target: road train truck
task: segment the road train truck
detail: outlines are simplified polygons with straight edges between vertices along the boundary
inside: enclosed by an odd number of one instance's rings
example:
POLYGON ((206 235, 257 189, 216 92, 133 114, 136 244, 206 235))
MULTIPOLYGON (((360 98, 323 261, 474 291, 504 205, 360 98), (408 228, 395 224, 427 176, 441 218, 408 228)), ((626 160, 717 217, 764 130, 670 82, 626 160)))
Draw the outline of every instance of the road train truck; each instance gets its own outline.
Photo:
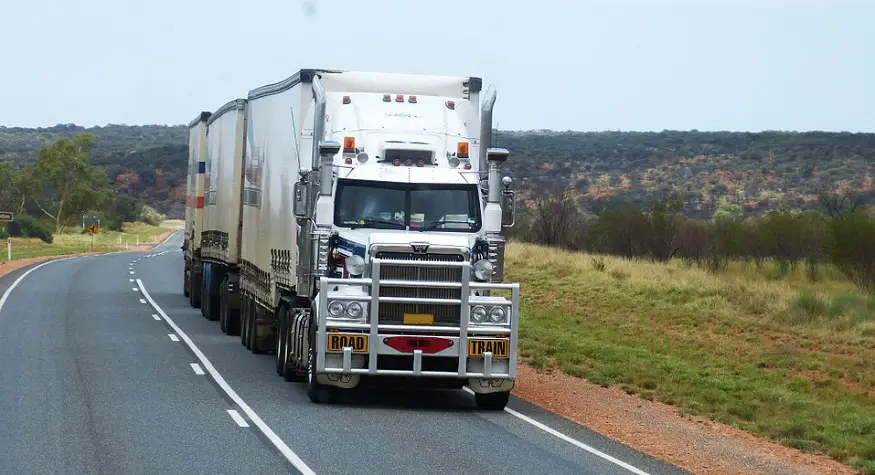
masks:
POLYGON ((186 225, 185 290, 192 304, 253 353, 276 353, 276 372, 287 380, 305 382, 312 402, 333 402, 340 391, 358 386, 361 381, 471 388, 481 409, 504 409, 516 377, 520 284, 503 282, 505 240, 501 232, 514 224, 515 202, 511 179, 500 174, 509 151, 492 147, 492 112, 496 97, 494 87, 481 94, 481 78, 305 69, 282 81, 255 89, 210 114, 202 113, 191 124, 189 195, 186 225))

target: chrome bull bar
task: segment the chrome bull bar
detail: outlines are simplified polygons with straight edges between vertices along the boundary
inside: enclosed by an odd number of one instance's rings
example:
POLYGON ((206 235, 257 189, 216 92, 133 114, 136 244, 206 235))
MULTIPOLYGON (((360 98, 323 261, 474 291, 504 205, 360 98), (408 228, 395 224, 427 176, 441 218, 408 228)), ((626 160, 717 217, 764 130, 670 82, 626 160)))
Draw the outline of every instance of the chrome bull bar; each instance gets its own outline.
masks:
POLYGON ((317 328, 316 372, 323 374, 473 378, 515 379, 517 370, 520 287, 518 283, 470 282, 471 262, 421 261, 372 258, 370 278, 340 278, 320 277, 320 295, 316 318, 317 328), (413 362, 411 370, 378 369, 381 331, 403 332, 414 335, 424 332, 446 334, 458 339, 458 365, 456 371, 422 371, 423 351, 417 348, 412 352, 413 362), (445 326, 390 324, 379 324, 379 309, 381 303, 421 303, 460 306, 459 326, 445 326), (342 349, 342 367, 326 368, 326 337, 329 329, 362 331, 367 329, 368 343, 368 368, 352 368, 353 348, 347 346, 342 349), (468 341, 472 331, 479 337, 506 336, 509 341, 507 372, 492 372, 493 353, 483 352, 483 370, 474 372, 468 371, 468 341), (392 280, 380 280, 381 265, 403 266, 462 267, 462 282, 392 280), (461 299, 392 297, 380 296, 380 286, 423 287, 461 289, 461 299), (508 317, 510 325, 470 325, 470 309, 478 304, 483 305, 503 304, 509 307, 508 317), (333 300, 358 301, 366 305, 367 322, 363 323, 333 319, 328 323, 328 303, 333 300), (497 302, 494 298, 471 296, 471 290, 511 290, 511 299, 497 302), (369 290, 368 295, 350 295, 328 290, 337 285, 366 286, 369 290))

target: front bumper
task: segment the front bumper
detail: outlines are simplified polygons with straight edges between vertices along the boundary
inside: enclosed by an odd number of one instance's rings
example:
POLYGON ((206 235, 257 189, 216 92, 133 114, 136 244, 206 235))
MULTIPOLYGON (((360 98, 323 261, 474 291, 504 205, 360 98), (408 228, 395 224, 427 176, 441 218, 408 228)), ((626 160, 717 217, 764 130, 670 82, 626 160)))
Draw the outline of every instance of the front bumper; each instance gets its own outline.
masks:
POLYGON ((321 277, 316 319, 317 329, 316 369, 320 382, 345 387, 356 386, 360 376, 386 376, 466 379, 474 392, 506 391, 513 387, 517 365, 520 290, 518 283, 483 283, 470 281, 470 262, 432 262, 372 259, 370 278, 346 279, 321 277), (378 319, 380 303, 425 303, 457 306, 460 310, 459 326, 434 325, 381 324, 378 319), (429 282, 380 279, 380 265, 421 265, 462 267, 462 282, 429 282), (450 288, 461 289, 461 299, 411 298, 379 296, 381 286, 450 288), (364 320, 356 322, 328 317, 328 303, 333 300, 358 301, 365 309, 364 320), (475 305, 500 306, 507 309, 508 325, 477 324, 470 321, 470 311, 475 305), (478 291, 510 291, 511 298, 471 295, 478 291), (334 338, 334 352, 328 349, 329 338, 334 338), (369 290, 350 293, 351 288, 369 290))

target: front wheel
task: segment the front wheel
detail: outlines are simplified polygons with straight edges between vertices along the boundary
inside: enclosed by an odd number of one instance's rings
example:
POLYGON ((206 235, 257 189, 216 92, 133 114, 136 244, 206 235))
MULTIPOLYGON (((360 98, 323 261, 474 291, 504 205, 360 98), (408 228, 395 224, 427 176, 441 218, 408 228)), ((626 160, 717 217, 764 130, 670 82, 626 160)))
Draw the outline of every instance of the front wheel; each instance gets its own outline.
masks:
POLYGON ((504 409, 509 401, 510 391, 505 392, 482 393, 475 393, 475 401, 479 409, 485 410, 498 411, 504 410, 504 409))

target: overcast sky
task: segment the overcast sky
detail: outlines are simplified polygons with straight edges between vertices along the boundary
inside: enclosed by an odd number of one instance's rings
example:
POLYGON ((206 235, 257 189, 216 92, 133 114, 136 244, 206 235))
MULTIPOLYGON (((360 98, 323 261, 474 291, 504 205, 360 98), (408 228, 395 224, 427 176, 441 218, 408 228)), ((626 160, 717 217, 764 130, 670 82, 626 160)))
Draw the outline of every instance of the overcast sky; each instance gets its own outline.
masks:
POLYGON ((397 0, 174 0, 0 0, 0 125, 33 127, 67 123, 85 124, 185 124, 201 110, 212 110, 256 87, 288 77, 301 68, 325 68, 477 76, 497 86, 496 120, 501 129, 618 130, 839 130, 875 132, 875 0, 671 0, 571 0, 397 0))

